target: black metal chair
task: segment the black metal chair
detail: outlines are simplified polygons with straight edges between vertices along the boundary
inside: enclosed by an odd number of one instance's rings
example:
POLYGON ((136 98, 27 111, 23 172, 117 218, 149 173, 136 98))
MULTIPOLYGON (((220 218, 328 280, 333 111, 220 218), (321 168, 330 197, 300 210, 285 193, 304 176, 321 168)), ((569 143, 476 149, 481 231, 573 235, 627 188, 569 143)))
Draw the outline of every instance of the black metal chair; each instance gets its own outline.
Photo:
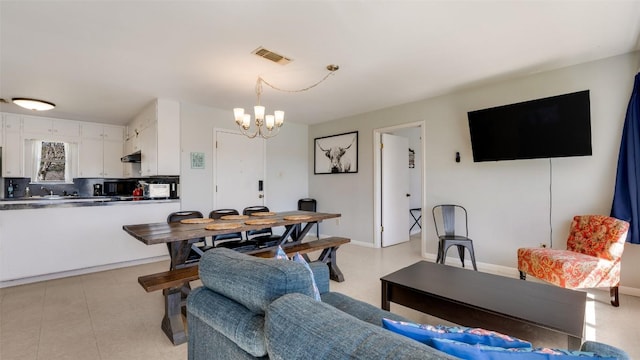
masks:
MULTIPOLYGON (((298 201, 298 210, 317 212, 317 203, 315 199, 309 198, 304 198, 299 200, 298 201)), ((319 239, 319 223, 315 223, 316 229, 316 238, 319 239)))
MULTIPOLYGON (((190 239, 189 242, 191 246, 190 252, 185 263, 185 265, 193 263, 198 262, 203 253, 208 250, 212 248, 212 246, 207 245, 205 238, 196 238, 194 239, 190 239)), ((203 218, 202 212, 197 211, 180 211, 171 213, 167 218, 167 223, 178 222, 185 219, 203 218)), ((169 247, 169 244, 166 245, 169 247)))
POLYGON ((477 270, 473 245, 473 241, 468 236, 468 227, 467 212, 465 208, 458 205, 445 204, 432 207, 432 211, 436 232, 439 240, 437 257, 436 262, 444 265, 448 249, 452 246, 456 246, 458 250, 459 256, 462 263, 462 267, 464 267, 465 249, 469 251, 471 260, 474 270, 477 270), (456 213, 458 218, 463 218, 465 231, 464 236, 456 234, 456 213), (443 229, 443 233, 439 232, 443 229))
MULTIPOLYGON (((257 243, 251 240, 247 241, 243 241, 242 232, 235 232, 233 233, 217 235, 212 237, 214 247, 223 247, 232 249, 236 250, 251 249, 257 247, 257 243)), ((219 219, 223 216, 228 215, 239 215, 238 211, 234 209, 217 209, 219 210, 214 210, 209 213, 209 218, 214 219, 219 219)))
MULTIPOLYGON (((273 234, 272 227, 255 230, 250 230, 245 232, 247 240, 252 240, 257 242, 258 247, 265 247, 274 246, 278 245, 280 239, 280 235, 273 234)), ((251 214, 258 212, 270 212, 269 208, 265 206, 250 206, 243 209, 243 214, 251 216, 251 214)))

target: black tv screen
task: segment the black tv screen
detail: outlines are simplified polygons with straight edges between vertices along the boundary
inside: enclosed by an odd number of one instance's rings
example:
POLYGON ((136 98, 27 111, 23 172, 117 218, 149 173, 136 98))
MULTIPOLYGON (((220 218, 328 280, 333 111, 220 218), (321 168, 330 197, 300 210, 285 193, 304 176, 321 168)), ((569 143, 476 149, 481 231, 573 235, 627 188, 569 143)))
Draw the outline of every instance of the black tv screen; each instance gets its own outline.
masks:
POLYGON ((578 156, 592 156, 591 138, 589 90, 474 111, 468 112, 468 117, 474 162, 578 156))

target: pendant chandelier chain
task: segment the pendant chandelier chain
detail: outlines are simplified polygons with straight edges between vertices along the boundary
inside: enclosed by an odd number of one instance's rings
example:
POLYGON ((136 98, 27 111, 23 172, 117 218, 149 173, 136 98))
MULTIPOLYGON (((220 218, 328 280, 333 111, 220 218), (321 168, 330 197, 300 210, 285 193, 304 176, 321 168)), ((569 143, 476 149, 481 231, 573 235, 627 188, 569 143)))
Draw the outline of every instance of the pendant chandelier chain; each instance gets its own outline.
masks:
POLYGON ((332 74, 340 68, 336 65, 329 65, 325 68, 330 72, 319 81, 311 85, 301 89, 292 90, 276 87, 259 76, 256 81, 255 90, 257 97, 257 104, 254 108, 255 116, 255 130, 251 131, 251 115, 246 113, 243 108, 233 108, 235 122, 246 137, 253 138, 259 136, 266 139, 274 136, 278 134, 280 129, 284 123, 284 111, 276 110, 273 114, 265 115, 265 107, 261 105, 261 97, 263 90, 263 83, 275 90, 290 93, 295 93, 307 91, 317 86, 329 78, 332 74))

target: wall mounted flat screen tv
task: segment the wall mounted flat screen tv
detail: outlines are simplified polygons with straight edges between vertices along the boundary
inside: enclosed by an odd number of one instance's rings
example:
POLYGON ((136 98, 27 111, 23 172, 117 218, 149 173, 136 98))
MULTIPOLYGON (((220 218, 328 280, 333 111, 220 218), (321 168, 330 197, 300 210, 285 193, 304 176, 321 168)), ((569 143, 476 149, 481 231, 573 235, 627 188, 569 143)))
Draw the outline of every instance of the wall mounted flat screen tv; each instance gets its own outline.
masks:
POLYGON ((474 162, 578 156, 592 156, 589 90, 578 92, 485 109, 468 112, 468 117, 474 162))

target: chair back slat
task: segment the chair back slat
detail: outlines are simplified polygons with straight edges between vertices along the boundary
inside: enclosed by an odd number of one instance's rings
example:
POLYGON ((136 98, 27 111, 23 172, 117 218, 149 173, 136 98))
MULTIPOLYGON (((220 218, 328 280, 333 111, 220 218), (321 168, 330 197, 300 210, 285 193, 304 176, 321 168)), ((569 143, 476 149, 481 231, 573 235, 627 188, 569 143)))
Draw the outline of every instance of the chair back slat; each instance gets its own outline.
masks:
POLYGON ((447 204, 440 205, 436 205, 432 210, 437 236, 445 235, 447 236, 462 235, 461 233, 456 233, 456 227, 457 225, 456 218, 457 216, 459 221, 463 221, 464 225, 464 236, 468 238, 468 227, 467 212, 465 208, 459 205, 447 204), (443 234, 440 234, 440 229, 438 226, 439 222, 442 226, 443 234), (440 214, 440 221, 438 221, 438 211, 440 214))
MULTIPOLYGON (((223 216, 228 215, 239 215, 238 211, 234 209, 218 209, 216 210, 212 210, 209 214, 209 218, 214 219, 219 219, 223 216)), ((231 233, 212 236, 212 241, 229 240, 235 239, 238 240, 242 240, 242 232, 234 232, 236 233, 231 233)))
MULTIPOLYGON (((246 231, 246 238, 249 239, 259 236, 266 236, 273 235, 272 228, 270 227, 256 230, 250 230, 246 231)), ((269 208, 265 206, 251 206, 243 209, 243 215, 250 215, 257 212, 270 212, 269 208)))
POLYGON ((445 234, 450 236, 455 234, 455 210, 454 206, 450 205, 442 205, 442 213, 444 229, 445 234))

